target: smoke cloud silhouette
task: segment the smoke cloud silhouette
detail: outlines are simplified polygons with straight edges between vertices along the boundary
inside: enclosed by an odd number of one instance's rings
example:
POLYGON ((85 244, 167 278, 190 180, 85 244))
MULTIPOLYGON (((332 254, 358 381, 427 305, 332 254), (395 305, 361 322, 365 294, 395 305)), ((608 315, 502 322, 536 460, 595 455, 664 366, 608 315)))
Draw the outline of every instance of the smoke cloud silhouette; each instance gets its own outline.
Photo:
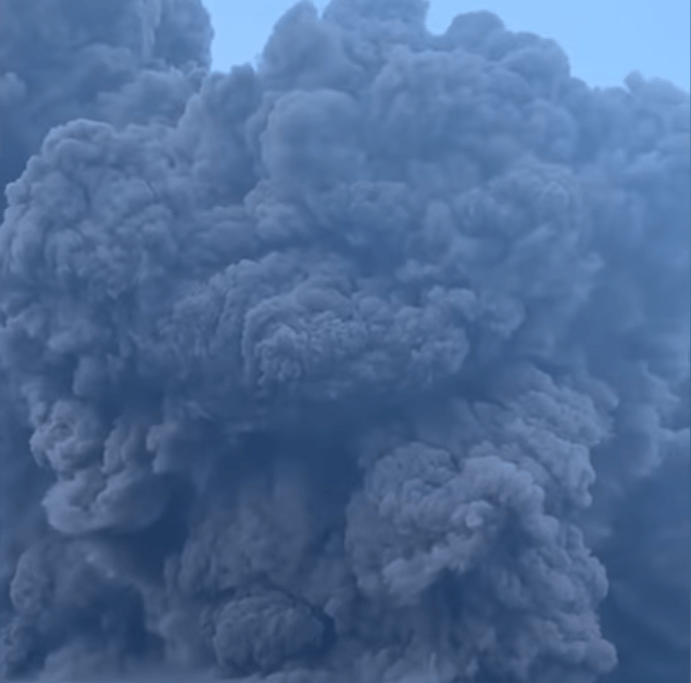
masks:
POLYGON ((321 16, 310 3, 299 3, 278 22, 258 65, 210 73, 211 24, 200 0, 0 0, 0 179, 5 191, 0 239, 0 610, 2 674, 6 679, 196 681, 214 673, 248 683, 573 683, 689 680, 689 514, 690 101, 688 93, 633 73, 622 88, 592 89, 570 75, 568 59, 554 41, 510 31, 490 12, 460 14, 442 36, 427 32, 423 0, 334 0, 321 16))

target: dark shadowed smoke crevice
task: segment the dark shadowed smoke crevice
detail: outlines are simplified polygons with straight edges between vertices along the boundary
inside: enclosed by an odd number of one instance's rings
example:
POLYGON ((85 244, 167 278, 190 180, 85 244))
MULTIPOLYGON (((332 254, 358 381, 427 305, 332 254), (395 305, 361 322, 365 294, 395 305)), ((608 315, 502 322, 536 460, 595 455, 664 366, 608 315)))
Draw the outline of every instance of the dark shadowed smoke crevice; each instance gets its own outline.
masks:
POLYGON ((210 73, 210 20, 199 0, 0 0, 0 181, 4 189, 0 235, 0 661, 3 677, 60 680, 196 681, 215 674, 249 683, 579 683, 689 680, 689 596, 689 277, 689 94, 633 73, 620 88, 592 89, 570 75, 568 59, 554 41, 510 31, 490 12, 463 13, 442 36, 428 33, 422 0, 334 0, 321 16, 310 3, 299 3, 279 20, 257 65, 210 73))

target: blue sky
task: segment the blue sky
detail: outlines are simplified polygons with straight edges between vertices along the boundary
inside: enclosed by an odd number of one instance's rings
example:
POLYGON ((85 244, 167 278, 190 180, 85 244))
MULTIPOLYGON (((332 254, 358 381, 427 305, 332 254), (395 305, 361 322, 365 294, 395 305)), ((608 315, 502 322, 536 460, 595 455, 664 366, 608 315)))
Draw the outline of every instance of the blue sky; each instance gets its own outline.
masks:
MULTIPOLYGON (((564 2, 557 0, 486 0, 482 2, 455 0, 432 0, 428 22, 433 32, 442 32, 457 13, 479 9, 488 9, 498 14, 510 29, 531 31, 557 40, 570 57, 573 74, 593 85, 613 85, 621 83, 625 75, 636 68, 646 76, 662 76, 689 90, 689 35, 690 13, 689 0, 584 0, 564 2)), ((216 33, 214 48, 214 67, 224 70, 234 64, 253 60, 260 51, 276 20, 286 9, 296 3, 292 0, 254 0, 247 4, 232 0, 203 0, 211 13, 216 33)), ((323 0, 314 3, 320 8, 327 3, 323 0)))

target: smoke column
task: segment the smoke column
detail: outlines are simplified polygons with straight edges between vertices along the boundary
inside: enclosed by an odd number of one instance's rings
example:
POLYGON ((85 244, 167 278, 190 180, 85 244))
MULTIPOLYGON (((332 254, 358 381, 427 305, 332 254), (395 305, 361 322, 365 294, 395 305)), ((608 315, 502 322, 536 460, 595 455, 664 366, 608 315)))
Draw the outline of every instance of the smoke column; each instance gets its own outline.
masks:
POLYGON ((593 89, 570 76, 568 59, 556 43, 528 33, 512 33, 490 12, 460 14, 442 36, 427 32, 423 0, 334 0, 322 14, 303 1, 279 20, 256 68, 244 64, 224 74, 210 72, 211 26, 200 0, 0 0, 0 181, 4 188, 0 245, 0 674, 5 680, 200 681, 216 676, 252 683, 679 683, 689 680, 689 593, 691 541, 689 510, 690 94, 633 73, 621 88, 593 89))

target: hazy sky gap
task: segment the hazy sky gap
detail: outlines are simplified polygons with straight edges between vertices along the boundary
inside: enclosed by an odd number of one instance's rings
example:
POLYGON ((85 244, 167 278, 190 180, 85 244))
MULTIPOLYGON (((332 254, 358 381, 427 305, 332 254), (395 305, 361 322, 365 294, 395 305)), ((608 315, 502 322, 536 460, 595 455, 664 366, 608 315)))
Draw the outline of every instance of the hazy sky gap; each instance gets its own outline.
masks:
MULTIPOLYGON (((514 0, 488 0, 484 2, 462 2, 451 0, 431 0, 428 21, 429 28, 436 33, 442 33, 457 13, 486 9, 497 13, 511 30, 525 30, 556 39, 570 57, 573 74, 592 85, 619 85, 631 70, 640 70, 645 77, 662 76, 688 91, 689 87, 689 45, 690 3, 686 0, 661 0, 657 2, 629 2, 625 0, 584 0, 580 2, 562 3, 551 0, 527 0, 519 3, 514 0)), ((244 4, 225 0, 204 0, 211 13, 216 35, 213 45, 214 66, 223 71, 235 64, 251 61, 259 54, 276 20, 287 9, 295 4, 294 0, 255 0, 249 12, 244 4)), ((322 0, 314 4, 322 8, 328 3, 322 0)))

